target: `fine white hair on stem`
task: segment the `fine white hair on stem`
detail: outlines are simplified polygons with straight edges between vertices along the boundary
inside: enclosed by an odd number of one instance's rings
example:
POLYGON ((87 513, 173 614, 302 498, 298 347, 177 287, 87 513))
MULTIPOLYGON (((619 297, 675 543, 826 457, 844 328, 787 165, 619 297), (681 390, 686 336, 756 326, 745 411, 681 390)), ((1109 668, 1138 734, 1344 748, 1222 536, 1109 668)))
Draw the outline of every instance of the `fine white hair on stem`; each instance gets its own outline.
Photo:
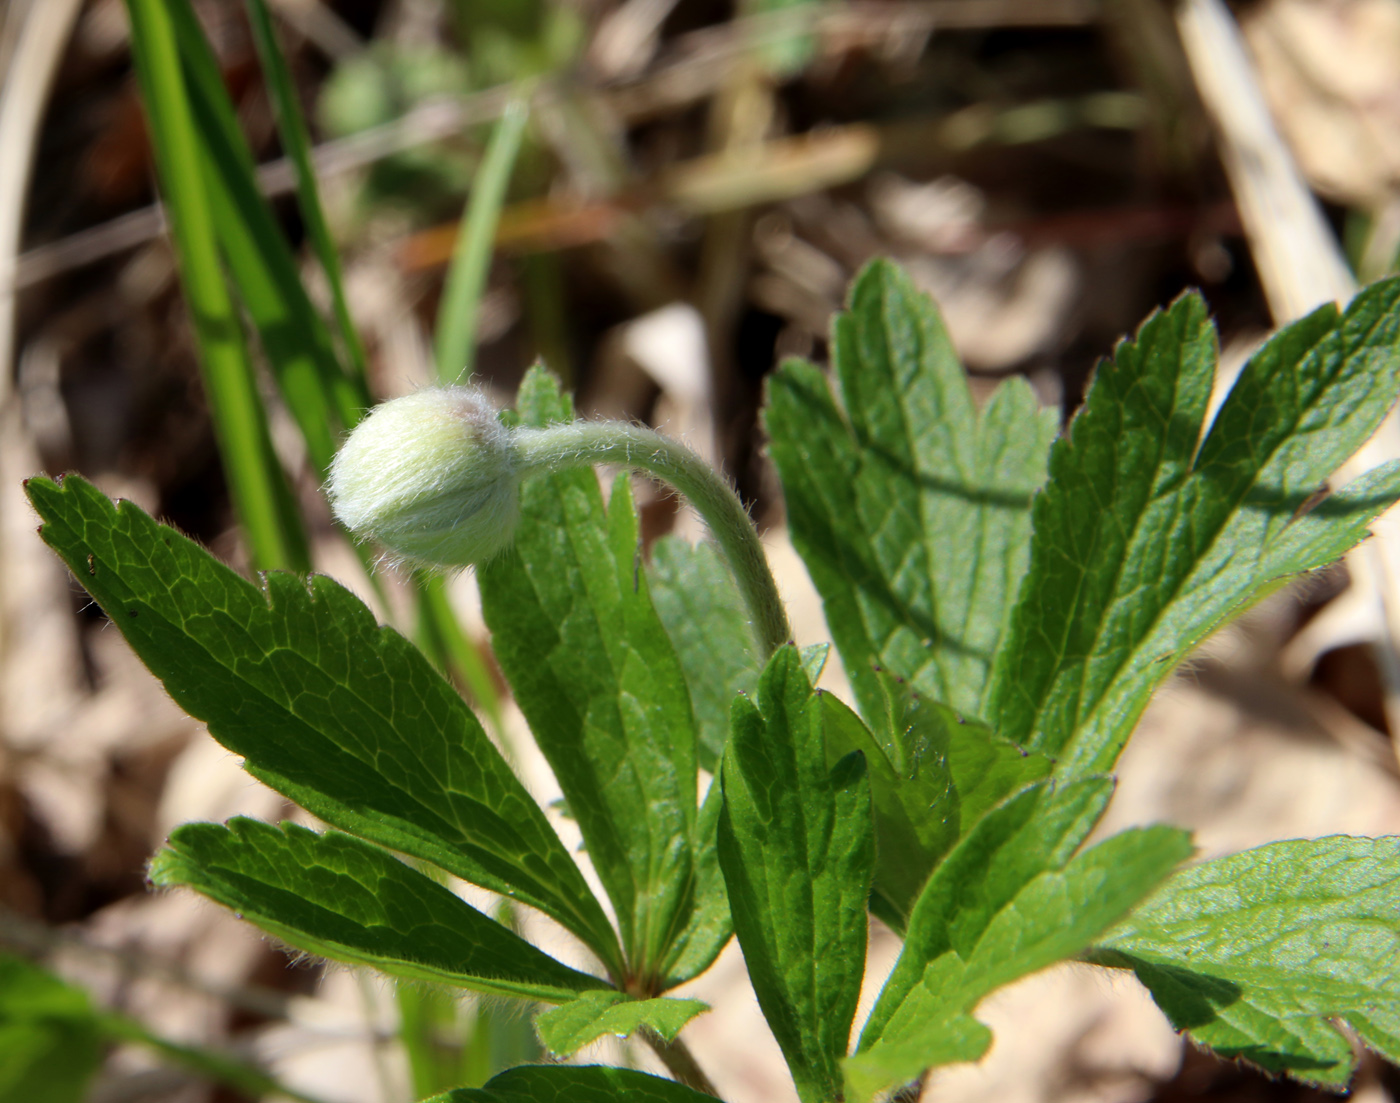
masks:
POLYGON ((326 489, 337 518, 358 538, 376 540, 390 551, 390 562, 457 567, 486 562, 510 545, 519 518, 519 485, 526 477, 596 464, 619 464, 646 472, 680 491, 709 527, 727 560, 747 605, 764 655, 771 654, 791 639, 790 625, 752 522, 730 483, 693 451, 641 424, 579 421, 537 427, 505 426, 485 393, 469 385, 428 388, 377 406, 354 430, 332 463, 326 489))

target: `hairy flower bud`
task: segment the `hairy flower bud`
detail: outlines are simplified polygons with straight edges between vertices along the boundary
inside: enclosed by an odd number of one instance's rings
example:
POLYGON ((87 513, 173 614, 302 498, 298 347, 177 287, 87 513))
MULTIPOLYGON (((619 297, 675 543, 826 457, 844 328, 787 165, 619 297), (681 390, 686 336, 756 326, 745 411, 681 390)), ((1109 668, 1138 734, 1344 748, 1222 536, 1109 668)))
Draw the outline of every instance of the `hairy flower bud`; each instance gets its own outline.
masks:
POLYGON ((479 389, 463 386, 424 389, 379 405, 353 430, 331 465, 326 491, 336 516, 355 536, 380 542, 404 562, 461 566, 487 561, 510 544, 518 518, 518 464, 510 430, 499 422, 492 404, 479 389))

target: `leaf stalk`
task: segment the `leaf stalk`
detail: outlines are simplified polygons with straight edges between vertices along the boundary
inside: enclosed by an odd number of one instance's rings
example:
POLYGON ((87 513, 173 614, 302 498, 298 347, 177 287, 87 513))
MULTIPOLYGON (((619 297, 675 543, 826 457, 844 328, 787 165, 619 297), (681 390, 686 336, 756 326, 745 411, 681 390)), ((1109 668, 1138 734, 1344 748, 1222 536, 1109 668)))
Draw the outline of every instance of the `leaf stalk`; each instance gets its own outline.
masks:
POLYGON ((639 1035, 654 1052, 677 1081, 698 1092, 716 1098, 720 1098, 718 1091, 698 1064, 687 1046, 678 1038, 668 1042, 654 1030, 644 1026, 639 1031, 639 1035))

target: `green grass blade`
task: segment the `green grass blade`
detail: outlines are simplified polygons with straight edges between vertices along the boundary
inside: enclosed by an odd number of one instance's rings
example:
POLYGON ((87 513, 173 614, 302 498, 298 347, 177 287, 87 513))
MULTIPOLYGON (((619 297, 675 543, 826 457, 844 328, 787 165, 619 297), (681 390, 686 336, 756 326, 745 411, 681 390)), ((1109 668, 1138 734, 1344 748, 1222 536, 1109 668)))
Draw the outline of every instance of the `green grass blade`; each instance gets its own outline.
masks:
POLYGON ((28 960, 0 951, 0 1055, 0 1103, 78 1103, 88 1097, 87 1086, 101 1063, 103 1042, 130 1042, 153 1049, 167 1061, 252 1098, 270 1097, 294 1099, 301 1103, 322 1102, 287 1088, 261 1069, 227 1053, 177 1043, 154 1033, 135 1018, 94 1005, 87 994, 28 960))
POLYGON ((306 441, 313 465, 323 475, 335 448, 339 428, 354 426, 369 402, 361 378, 342 371, 329 329, 307 294, 294 257, 270 207, 257 186, 253 159, 219 72, 217 61, 186 0, 173 0, 169 6, 186 75, 198 139, 211 166, 206 182, 216 213, 215 227, 237 292, 257 330, 276 381, 306 441))
POLYGON ((367 361, 362 341, 349 313, 339 256, 331 237, 317 186, 309 135, 285 58, 278 44, 264 0, 246 0, 246 7, 285 154, 290 158, 295 170, 299 205, 309 238, 329 284, 334 313, 348 366, 355 379, 363 384, 367 361))
MULTIPOLYGON (((493 253, 496 226, 528 118, 527 104, 517 101, 509 105, 495 127, 473 185, 464 222, 442 294, 435 331, 435 361, 439 381, 449 384, 471 376, 480 304, 493 253)), ((441 660, 454 668, 483 709, 491 716, 499 718, 500 700, 485 668, 448 605, 439 583, 425 577, 419 587, 418 616, 441 660)))
POLYGON ((472 376, 481 296, 485 288, 494 246, 495 229, 528 118, 528 106, 521 100, 509 104, 494 129, 471 189, 464 225, 459 235, 442 295, 435 330, 435 360, 439 379, 446 384, 472 376))
POLYGON ((102 1037, 98 1014, 87 994, 33 963, 0 951, 0 1055, 0 1103, 81 1103, 102 1061, 102 1037))
POLYGON ((189 886, 296 948, 345 963, 369 966, 399 977, 452 985, 484 993, 562 1004, 589 990, 608 988, 605 981, 566 967, 380 847, 337 833, 319 834, 291 823, 276 826, 240 816, 224 826, 196 822, 177 828, 150 868, 151 881, 158 886, 189 886))
POLYGON ((443 577, 426 572, 416 572, 412 579, 418 596, 419 645, 443 669, 455 672, 477 705, 486 716, 496 734, 504 731, 500 696, 485 662, 462 628, 449 600, 443 577))
POLYGON ((248 539, 253 561, 258 568, 292 567, 306 570, 310 560, 286 483, 272 447, 239 319, 220 265, 213 207, 206 187, 209 174, 196 128, 168 5, 160 0, 126 0, 131 21, 133 55, 142 91, 183 283, 201 353, 212 414, 235 507, 248 539))

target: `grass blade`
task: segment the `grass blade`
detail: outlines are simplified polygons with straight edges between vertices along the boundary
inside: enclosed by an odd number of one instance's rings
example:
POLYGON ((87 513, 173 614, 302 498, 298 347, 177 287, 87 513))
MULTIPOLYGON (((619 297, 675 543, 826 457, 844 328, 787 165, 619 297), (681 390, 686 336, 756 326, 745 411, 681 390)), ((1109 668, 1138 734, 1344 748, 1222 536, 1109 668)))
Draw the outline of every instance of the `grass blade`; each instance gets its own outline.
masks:
POLYGON ((246 0, 246 6, 255 42, 262 64, 267 89, 272 102, 283 149, 295 168, 299 207, 312 245, 330 287, 334 313, 347 363, 352 376, 363 385, 367 360, 363 344, 349 314, 339 257, 331 237, 318 190, 311 156, 308 130, 296 96, 290 72, 276 39, 264 0, 246 0))
POLYGON ((343 372, 329 329, 306 293, 295 259, 272 210, 257 186, 253 159, 220 75, 216 59, 186 0, 177 0, 168 5, 182 58, 196 130, 209 165, 205 183, 214 206, 216 232, 237 293, 257 329, 275 379, 305 439, 313 465, 323 474, 335 449, 339 428, 353 426, 369 403, 362 381, 343 372))
POLYGON ((464 227, 460 233, 440 303, 435 332, 435 359, 439 379, 446 384, 470 377, 473 367, 479 310, 492 255, 496 225, 528 117, 528 107, 522 100, 509 104, 494 129, 470 195, 464 227))
POLYGON ((212 205, 207 189, 208 176, 180 60, 169 6, 159 0, 128 0, 134 58, 149 121, 158 171, 167 204, 183 285, 200 349, 210 405, 235 508, 247 534, 253 562, 259 568, 292 567, 304 569, 310 564, 305 542, 285 480, 273 450, 239 320, 220 265, 212 205))

